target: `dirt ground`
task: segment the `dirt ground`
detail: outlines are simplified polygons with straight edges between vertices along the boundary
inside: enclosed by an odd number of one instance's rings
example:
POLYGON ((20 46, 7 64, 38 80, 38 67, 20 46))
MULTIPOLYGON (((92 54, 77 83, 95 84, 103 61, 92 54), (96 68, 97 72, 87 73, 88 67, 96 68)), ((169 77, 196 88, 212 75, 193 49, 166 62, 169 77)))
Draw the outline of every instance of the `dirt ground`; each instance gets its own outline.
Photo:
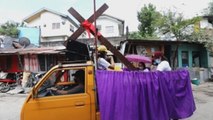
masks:
MULTIPOLYGON (((213 82, 206 82, 197 86, 192 84, 192 88, 195 101, 196 105, 196 110, 192 116, 186 119, 182 119, 185 120, 213 120, 213 82)), ((20 120, 19 115, 20 117, 20 114, 21 108, 27 95, 28 94, 15 94, 11 95, 11 94, 0 93, 0 120, 20 120)))

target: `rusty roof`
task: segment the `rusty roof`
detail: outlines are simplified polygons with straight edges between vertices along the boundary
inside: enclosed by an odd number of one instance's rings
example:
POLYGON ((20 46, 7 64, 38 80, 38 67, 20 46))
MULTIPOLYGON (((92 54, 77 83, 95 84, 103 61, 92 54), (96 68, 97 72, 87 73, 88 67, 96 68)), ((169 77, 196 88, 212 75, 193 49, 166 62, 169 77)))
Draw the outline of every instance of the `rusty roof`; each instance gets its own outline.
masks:
POLYGON ((35 48, 31 48, 15 49, 0 49, 0 55, 4 55, 15 54, 56 54, 61 52, 66 49, 65 48, 64 46, 59 46, 57 47, 45 47, 35 48))

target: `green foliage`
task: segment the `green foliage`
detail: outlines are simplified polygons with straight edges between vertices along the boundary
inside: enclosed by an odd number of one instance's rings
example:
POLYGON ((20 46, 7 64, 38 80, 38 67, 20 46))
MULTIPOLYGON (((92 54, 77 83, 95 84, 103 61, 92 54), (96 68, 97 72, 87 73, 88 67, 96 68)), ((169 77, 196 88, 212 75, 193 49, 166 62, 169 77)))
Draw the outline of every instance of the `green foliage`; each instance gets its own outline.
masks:
POLYGON ((159 38, 155 35, 150 36, 146 35, 144 38, 141 33, 142 32, 133 32, 129 34, 131 35, 127 36, 131 39, 148 39, 146 40, 153 39, 157 39, 159 38))
POLYGON ((209 16, 213 15, 213 2, 211 2, 208 4, 208 8, 204 9, 204 15, 209 16))
POLYGON ((198 32, 194 32, 189 36, 187 38, 188 41, 201 43, 205 45, 205 46, 208 50, 213 52, 212 47, 213 49, 213 30, 204 29, 200 29, 198 32))
POLYGON ((156 37, 155 33, 158 27, 159 18, 161 18, 161 14, 160 13, 156 11, 156 7, 154 5, 150 4, 147 7, 145 4, 137 14, 138 21, 140 22, 139 27, 138 25, 139 33, 136 34, 141 34, 139 35, 143 38, 156 37))
MULTIPOLYGON (((192 34, 189 39, 194 41, 197 42, 203 43, 207 49, 211 52, 213 52, 213 30, 209 29, 200 29, 199 32, 195 33, 192 34)), ((204 9, 204 15, 207 16, 213 16, 213 2, 209 2, 208 7, 209 8, 204 9)), ((212 25, 213 24, 211 20, 209 21, 212 25)))
POLYGON ((169 13, 165 13, 162 18, 161 21, 160 23, 159 21, 159 33, 163 35, 168 36, 172 39, 181 40, 186 40, 185 38, 192 33, 194 29, 193 28, 194 24, 195 24, 201 20, 201 18, 199 17, 195 17, 191 19, 184 19, 182 14, 179 13, 178 15, 177 13, 170 11, 167 12, 169 13))
POLYGON ((1 25, 0 28, 0 35, 4 35, 13 37, 17 37, 19 32, 19 30, 17 28, 19 24, 18 23, 10 22, 6 22, 6 23, 1 25))
POLYGON ((155 6, 151 4, 150 3, 147 7, 145 4, 137 14, 138 21, 140 22, 139 26, 138 27, 139 32, 134 32, 129 35, 129 38, 140 39, 159 39, 158 36, 165 36, 164 40, 165 39, 168 39, 185 40, 185 37, 193 32, 193 25, 201 19, 198 17, 197 17, 190 19, 185 20, 182 14, 170 11, 170 10, 167 12, 163 14, 157 11, 155 6))
MULTIPOLYGON (((189 19, 184 19, 182 13, 177 13, 170 10, 167 11, 162 14, 160 12, 156 11, 156 7, 151 4, 150 3, 147 7, 145 4, 137 14, 138 21, 140 22, 138 29, 140 31, 130 33, 129 38, 134 39, 158 39, 158 36, 161 36, 162 39, 173 40, 186 40, 195 42, 204 43, 207 48, 211 48, 212 45, 213 47, 213 40, 211 40, 211 38, 213 39, 213 35, 209 36, 206 31, 201 30, 200 31, 198 27, 196 31, 196 24, 200 22, 202 18, 200 17, 196 17, 189 19)), ((213 16, 213 2, 210 2, 208 10, 210 11, 207 13, 211 13, 213 16)), ((178 45, 177 48, 178 50, 178 45)))
MULTIPOLYGON (((182 14, 174 12, 173 12, 169 10, 166 14, 165 12, 161 20, 159 30, 159 34, 160 34, 165 37, 162 39, 176 40, 178 41, 183 40, 187 40, 187 36, 189 36, 193 33, 194 29, 194 25, 202 19, 199 17, 195 17, 191 19, 184 19, 182 14)), ((175 51, 172 56, 173 56, 173 61, 172 66, 175 67, 175 63, 177 55, 177 50, 178 52, 179 45, 177 45, 175 49, 175 51)))
POLYGON ((132 39, 142 39, 143 38, 139 32, 133 32, 131 33, 130 33, 128 37, 132 39))

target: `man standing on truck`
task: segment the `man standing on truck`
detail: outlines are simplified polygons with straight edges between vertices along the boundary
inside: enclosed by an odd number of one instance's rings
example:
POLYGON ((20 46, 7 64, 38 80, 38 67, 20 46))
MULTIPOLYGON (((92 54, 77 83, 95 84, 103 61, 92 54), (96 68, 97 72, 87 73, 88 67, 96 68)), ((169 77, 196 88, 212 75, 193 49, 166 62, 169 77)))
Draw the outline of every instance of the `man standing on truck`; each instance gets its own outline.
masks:
POLYGON ((114 69, 115 65, 114 61, 113 56, 107 56, 107 52, 108 52, 107 48, 103 45, 100 45, 98 48, 98 63, 97 61, 98 65, 97 68, 101 70, 105 70, 114 69), (108 61, 106 60, 109 59, 108 61))

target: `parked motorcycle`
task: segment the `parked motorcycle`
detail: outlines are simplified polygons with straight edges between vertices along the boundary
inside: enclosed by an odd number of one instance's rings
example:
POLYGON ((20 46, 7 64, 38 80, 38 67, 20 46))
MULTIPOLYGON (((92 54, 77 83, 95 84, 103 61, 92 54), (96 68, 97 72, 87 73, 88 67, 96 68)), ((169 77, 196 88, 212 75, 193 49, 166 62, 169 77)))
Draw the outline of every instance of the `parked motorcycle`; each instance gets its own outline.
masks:
POLYGON ((18 80, 17 73, 8 73, 6 77, 4 78, 6 79, 0 79, 0 92, 5 93, 9 91, 10 90, 15 89, 16 85, 17 87, 18 81, 17 83, 18 80))

